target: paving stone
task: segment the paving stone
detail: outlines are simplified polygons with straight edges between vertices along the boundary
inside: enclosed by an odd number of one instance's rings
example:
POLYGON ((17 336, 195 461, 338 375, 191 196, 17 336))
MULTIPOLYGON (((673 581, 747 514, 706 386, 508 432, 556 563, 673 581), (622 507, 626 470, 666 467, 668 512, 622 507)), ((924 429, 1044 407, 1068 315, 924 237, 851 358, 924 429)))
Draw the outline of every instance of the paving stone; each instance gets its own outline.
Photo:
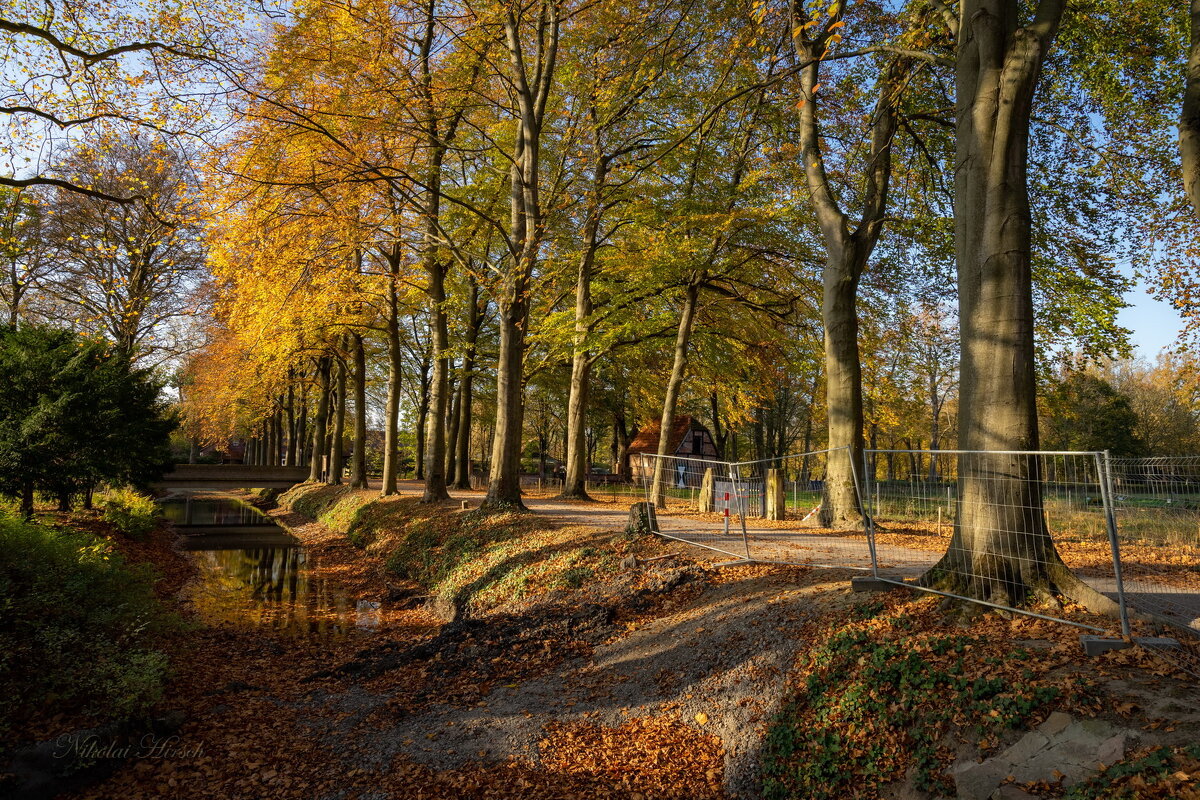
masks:
POLYGON ((1063 712, 1053 712, 1038 728, 1038 730, 1048 736, 1052 736, 1061 732, 1073 721, 1070 715, 1063 712))
POLYGON ((1124 759, 1126 747, 1126 735, 1122 733, 1114 736, 1102 743, 1096 752, 1095 757, 1097 762, 1106 766, 1114 764, 1124 759))
MULTIPOLYGON (((1066 714, 1052 715, 1038 730, 1031 731, 1002 753, 981 763, 963 761, 953 771, 957 796, 961 800, 992 800, 1003 787, 999 785, 1011 774, 1020 783, 1055 780, 1055 772, 1064 776, 1062 785, 1069 786, 1095 773, 1100 762, 1111 764, 1123 757, 1127 735, 1103 720, 1073 720, 1066 714)), ((1010 795, 1014 799, 1027 796, 1023 791, 1020 795, 1010 795)), ((1003 800, 1008 800, 1008 796, 1000 795, 1003 800)))

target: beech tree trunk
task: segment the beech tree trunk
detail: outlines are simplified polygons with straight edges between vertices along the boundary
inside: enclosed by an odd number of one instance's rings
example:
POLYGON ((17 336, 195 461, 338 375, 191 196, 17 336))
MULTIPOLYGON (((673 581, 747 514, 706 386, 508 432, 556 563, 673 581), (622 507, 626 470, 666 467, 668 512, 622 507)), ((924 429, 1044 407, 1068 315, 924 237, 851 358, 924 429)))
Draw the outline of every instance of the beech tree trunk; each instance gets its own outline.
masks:
POLYGON ((525 302, 519 299, 516 303, 502 302, 498 310, 500 326, 499 359, 497 369, 497 403, 495 427, 493 437, 489 485, 485 504, 498 507, 513 506, 525 508, 520 498, 520 464, 524 405, 522 373, 524 349, 524 328, 527 311, 525 302))
POLYGON ((422 359, 419 370, 419 393, 416 424, 416 428, 414 432, 415 448, 415 479, 424 481, 425 476, 425 466, 426 438, 425 429, 428 421, 430 400, 430 360, 427 352, 422 359))
POLYGON ((347 385, 346 364, 339 358, 334 389, 336 397, 333 431, 330 444, 329 474, 326 481, 331 485, 341 485, 343 481, 345 424, 347 405, 346 391, 347 385))
POLYGON ((470 451, 473 402, 473 387, 477 340, 482 326, 483 315, 479 307, 479 286, 472 275, 469 279, 470 291, 468 307, 469 313, 466 347, 463 360, 460 386, 459 423, 458 427, 455 488, 470 489, 471 459, 470 451))
MULTIPOLYGON (((300 387, 299 405, 300 409, 298 416, 296 431, 297 449, 297 461, 295 465, 303 467, 309 465, 307 452, 309 439, 308 435, 308 420, 309 406, 307 385, 302 383, 300 387)), ((299 376, 304 379, 304 372, 299 376)))
MULTIPOLYGON (((814 34, 799 26, 793 41, 798 59, 808 65, 800 72, 802 100, 799 110, 801 158, 826 250, 822 306, 824 332, 828 437, 828 457, 819 523, 826 528, 853 529, 864 527, 863 514, 854 472, 863 468, 863 418, 861 373, 856 302, 859 281, 881 233, 886 212, 891 171, 891 147, 898 124, 899 105, 911 65, 906 59, 894 59, 882 72, 876 86, 877 99, 872 122, 870 156, 864 167, 861 216, 852 230, 850 216, 841 208, 826 168, 822 150, 819 113, 820 57, 843 22, 846 9, 842 5, 826 28, 814 34)), ((793 1, 793 26, 809 14, 798 0, 793 1)))
POLYGON ((327 452, 326 447, 329 406, 330 376, 330 358, 326 356, 319 359, 318 370, 318 399, 317 412, 315 417, 311 452, 312 456, 308 480, 314 482, 321 480, 323 454, 327 452))
MULTIPOLYGON (((1018 0, 963 0, 956 72, 956 127, 955 243, 958 272, 961 347, 959 422, 960 449, 982 451, 1033 451, 1038 449, 1031 265, 1031 219, 1027 182, 1027 154, 1032 100, 1047 52, 1053 43, 1065 6, 1064 0, 1040 0, 1030 24, 1020 26, 1018 0)), ((1060 560, 1048 532, 1043 511, 1038 458, 1017 452, 966 454, 959 457, 959 496, 952 540, 946 554, 922 579, 923 583, 1002 605, 1019 605, 1056 590, 1098 609, 1110 610, 1114 604, 1078 580, 1060 560)))
POLYGON ((505 42, 509 56, 517 109, 516 147, 510 169, 511 262, 501 282, 497 304, 500 335, 497 375, 497 405, 489 486, 482 508, 524 508, 520 494, 520 464, 524 402, 523 362, 529 309, 529 289, 544 232, 540 190, 540 149, 542 128, 555 70, 559 36, 559 9, 557 0, 543 0, 532 9, 537 15, 530 46, 523 41, 520 24, 511 7, 504 13, 505 42))
POLYGON ((284 466, 297 466, 297 430, 296 425, 294 377, 291 369, 288 371, 288 387, 286 405, 286 416, 287 444, 284 456, 284 466))
POLYGON ((403 360, 399 332, 399 312, 396 282, 398 275, 393 273, 388 290, 388 309, 387 334, 389 369, 385 418, 385 434, 384 457, 381 496, 391 496, 398 492, 398 463, 399 451, 398 442, 401 378, 403 360))
POLYGON ((433 374, 430 384, 428 411, 425 421, 425 436, 424 469, 425 487, 421 501, 426 503, 448 500, 446 473, 446 427, 448 388, 448 323, 445 305, 445 267, 439 260, 428 266, 430 278, 429 292, 434 311, 432 346, 433 374))
POLYGON ((658 508, 665 508, 665 488, 670 476, 664 476, 665 456, 669 455, 670 437, 676 412, 680 390, 685 376, 690 338, 694 324, 701 284, 695 279, 687 285, 677 333, 672 369, 664 399, 657 453, 659 457, 655 461, 650 501, 658 508))
MULTIPOLYGON (((461 382, 451 380, 451 401, 449 405, 445 448, 446 454, 445 474, 447 483, 452 484, 456 476, 458 431, 461 420, 462 386, 461 382)), ((454 366, 450 364, 451 379, 455 373, 454 366)))
POLYGON ((580 257, 577 272, 575 323, 570 389, 568 398, 565 477, 561 497, 571 499, 590 499, 586 491, 586 482, 589 469, 586 438, 586 418, 593 356, 586 343, 594 323, 591 319, 593 308, 591 285, 596 253, 599 243, 600 220, 603 211, 602 194, 607 180, 608 156, 601 156, 596 163, 591 195, 583 232, 583 251, 580 257))
POLYGON ((1184 187, 1195 210, 1200 214, 1200 0, 1191 0, 1189 16, 1190 26, 1190 41, 1188 62, 1186 68, 1185 83, 1179 130, 1179 138, 1184 187))
POLYGON ((861 359, 858 343, 857 290, 865 262, 858 248, 851 244, 844 252, 831 252, 826 266, 822 310, 824 333, 828 446, 833 452, 828 453, 823 495, 819 518, 820 526, 841 529, 853 529, 863 526, 863 516, 855 475, 863 469, 863 417, 861 359))
POLYGON ((364 342, 362 334, 352 333, 354 367, 352 377, 355 414, 354 418, 353 449, 350 484, 352 488, 361 489, 368 488, 366 461, 367 429, 366 390, 366 366, 364 342))

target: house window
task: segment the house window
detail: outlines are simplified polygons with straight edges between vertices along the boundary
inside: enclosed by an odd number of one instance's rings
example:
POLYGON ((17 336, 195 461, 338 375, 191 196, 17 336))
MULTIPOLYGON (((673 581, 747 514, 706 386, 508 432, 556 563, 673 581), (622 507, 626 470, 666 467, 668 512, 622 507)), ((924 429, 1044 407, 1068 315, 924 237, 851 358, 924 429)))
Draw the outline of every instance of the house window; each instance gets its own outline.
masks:
POLYGON ((692 435, 692 453, 699 454, 703 453, 704 437, 702 432, 698 431, 694 431, 692 435))

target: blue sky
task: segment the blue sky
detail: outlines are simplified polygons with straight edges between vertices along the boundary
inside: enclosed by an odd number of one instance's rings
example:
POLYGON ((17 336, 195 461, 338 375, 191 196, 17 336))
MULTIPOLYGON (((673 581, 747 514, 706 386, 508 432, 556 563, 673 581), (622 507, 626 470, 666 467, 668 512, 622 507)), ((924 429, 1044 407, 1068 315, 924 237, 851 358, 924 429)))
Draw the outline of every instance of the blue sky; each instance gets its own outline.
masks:
POLYGON ((1127 294, 1126 298, 1132 305, 1120 311, 1118 319, 1120 323, 1133 331, 1132 340, 1137 349, 1139 355, 1151 360, 1164 348, 1174 345, 1182 324, 1180 316, 1169 304, 1155 299, 1147 294, 1144 287, 1139 286, 1127 294))

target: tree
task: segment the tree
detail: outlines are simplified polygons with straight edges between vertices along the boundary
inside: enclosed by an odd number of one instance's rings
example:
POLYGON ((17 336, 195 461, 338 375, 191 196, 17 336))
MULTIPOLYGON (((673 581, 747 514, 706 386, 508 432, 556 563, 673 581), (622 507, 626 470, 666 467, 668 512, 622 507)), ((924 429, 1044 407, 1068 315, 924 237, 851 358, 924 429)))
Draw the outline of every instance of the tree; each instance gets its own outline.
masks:
POLYGON ((1111 383, 1100 376, 1088 371, 1073 370, 1056 382, 1044 395, 1042 422, 1042 434, 1045 447, 1052 450, 1110 451, 1113 456, 1141 456, 1146 454, 1145 444, 1136 435, 1138 417, 1133 408, 1132 399, 1118 391, 1111 383))
POLYGON ((15 326, 28 309, 30 300, 29 294, 38 288, 53 266, 52 247, 43 236, 45 216, 43 205, 29 190, 16 190, 0 188, 0 257, 3 261, 3 276, 0 294, 6 308, 8 325, 15 326))
POLYGON ((1073 575, 1058 556, 1048 531, 1042 504, 1038 457, 1025 453, 1038 450, 1032 265, 1032 222, 1028 184, 1029 133, 1034 93, 1066 8, 1063 0, 1042 0, 1027 10, 1016 0, 963 0, 958 20, 949 20, 957 42, 956 83, 955 242, 958 280, 961 351, 960 377, 959 448, 975 452, 960 456, 957 510, 952 538, 945 556, 921 579, 924 583, 1001 605, 1021 604, 1057 591, 1099 608, 1113 605, 1073 575))
POLYGON ((50 202, 42 232, 56 245, 57 264, 54 274, 41 283, 59 305, 52 313, 63 321, 110 338, 123 352, 135 357, 177 353, 181 348, 167 338, 167 324, 190 313, 191 294, 198 284, 205 260, 197 224, 179 221, 195 213, 194 190, 184 157, 161 143, 139 136, 76 146, 63 162, 64 173, 115 194, 138 190, 145 202, 135 205, 123 205, 61 189, 50 202))
POLYGON ((794 1, 790 9, 791 37, 800 68, 800 156, 827 254, 822 302, 828 419, 828 447, 839 451, 830 454, 819 522, 826 527, 861 527, 862 512, 853 470, 864 462, 862 378, 858 336, 857 298, 860 280, 880 237, 888 207, 889 184, 891 179, 893 141, 900 124, 900 105, 915 62, 909 57, 896 57, 881 66, 875 90, 877 100, 871 116, 870 147, 861 168, 863 186, 856 192, 843 192, 857 199, 862 211, 855 221, 844 208, 830 175, 820 129, 827 114, 819 113, 825 101, 818 94, 822 81, 820 72, 824 55, 841 40, 847 4, 834 2, 828 10, 794 1))
POLYGON ((25 174, 0 175, 0 186, 16 188, 46 186, 118 204, 135 205, 148 198, 136 185, 97 186, 84 175, 56 175, 52 161, 63 141, 95 140, 119 132, 197 133, 211 129, 217 116, 210 113, 213 96, 199 88, 218 77, 217 57, 232 51, 242 35, 237 14, 214 5, 160 4, 130 4, 120 7, 77 0, 44 3, 33 0, 11 0, 0 11, 0 41, 10 73, 24 78, 8 80, 0 91, 0 116, 11 133, 0 147, 9 164, 26 164, 25 174))
POLYGON ((134 367, 129 356, 107 342, 88 338, 64 329, 41 325, 0 327, 0 492, 19 498, 23 515, 31 517, 35 489, 66 493, 86 490, 103 480, 142 484, 162 474, 170 463, 169 437, 177 422, 159 395, 161 387, 147 370, 134 367))

